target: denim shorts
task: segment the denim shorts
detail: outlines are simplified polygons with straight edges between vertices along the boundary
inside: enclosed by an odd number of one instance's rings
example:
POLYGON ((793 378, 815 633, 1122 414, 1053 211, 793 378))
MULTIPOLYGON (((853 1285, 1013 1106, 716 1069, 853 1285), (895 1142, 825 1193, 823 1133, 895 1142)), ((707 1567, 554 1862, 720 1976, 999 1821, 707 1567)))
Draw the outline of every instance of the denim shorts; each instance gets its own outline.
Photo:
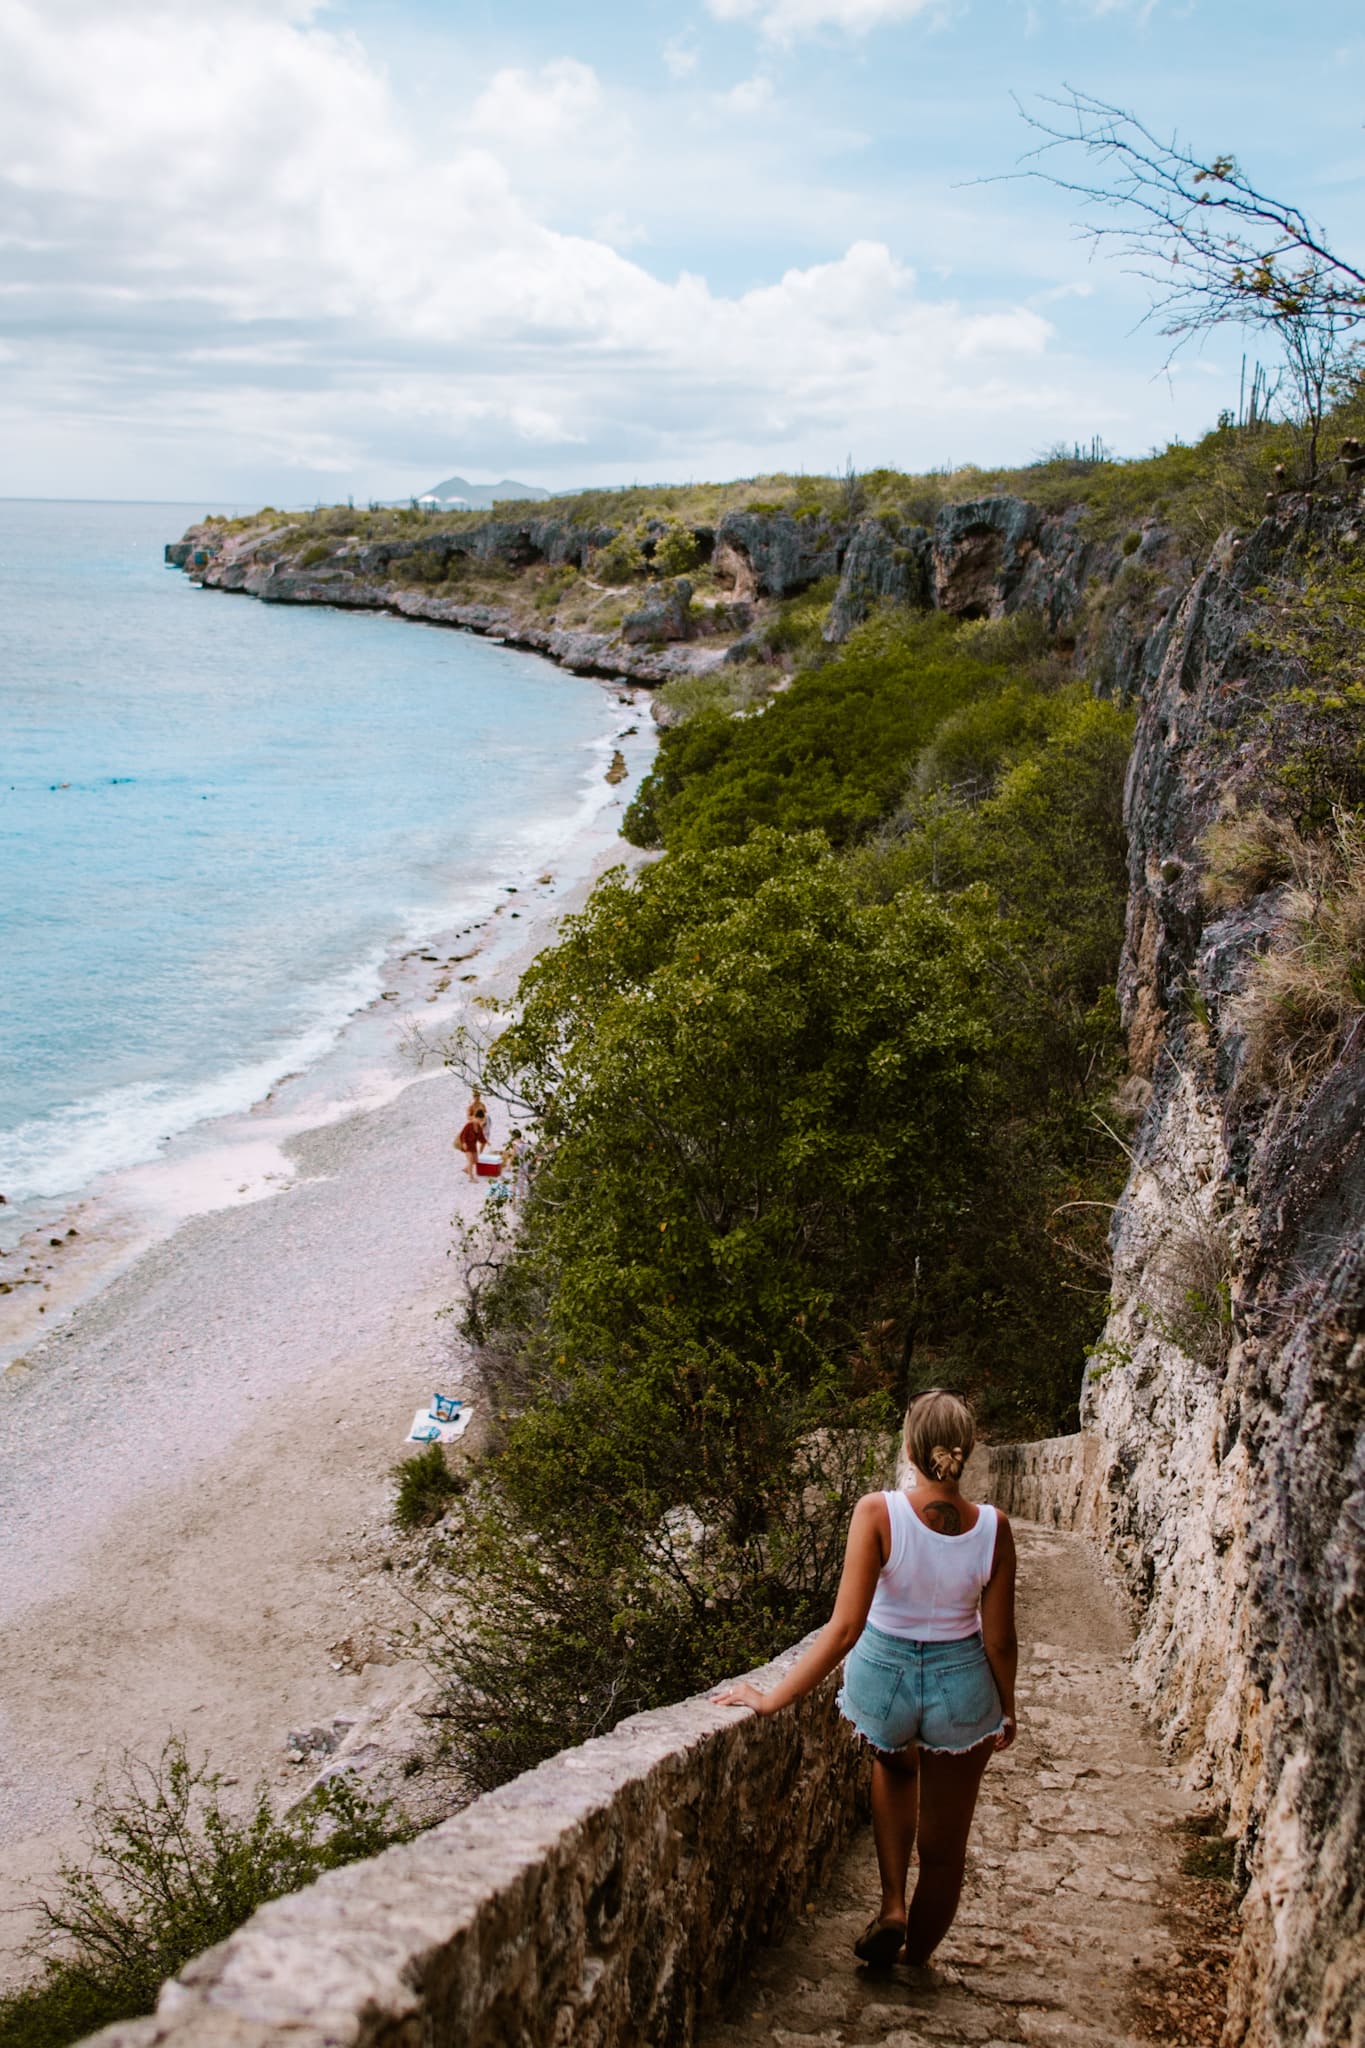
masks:
POLYGON ((917 1641, 889 1635, 868 1624, 846 1661, 837 1703, 842 1714, 874 1749, 889 1753, 913 1744, 936 1753, 964 1753, 1000 1731, 1005 1723, 1001 1703, 980 1635, 950 1641, 917 1641))

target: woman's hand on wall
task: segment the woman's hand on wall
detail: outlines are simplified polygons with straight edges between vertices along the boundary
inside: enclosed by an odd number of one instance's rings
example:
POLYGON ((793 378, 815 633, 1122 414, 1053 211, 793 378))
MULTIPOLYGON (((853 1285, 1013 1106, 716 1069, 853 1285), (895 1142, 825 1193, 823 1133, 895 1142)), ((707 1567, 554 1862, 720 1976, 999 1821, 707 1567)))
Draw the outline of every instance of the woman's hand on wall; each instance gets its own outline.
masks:
POLYGON ((776 1710, 770 1702, 770 1697, 747 1681, 740 1681, 725 1687, 710 1696, 714 1704, 749 1707, 761 1714, 770 1714, 776 1710))

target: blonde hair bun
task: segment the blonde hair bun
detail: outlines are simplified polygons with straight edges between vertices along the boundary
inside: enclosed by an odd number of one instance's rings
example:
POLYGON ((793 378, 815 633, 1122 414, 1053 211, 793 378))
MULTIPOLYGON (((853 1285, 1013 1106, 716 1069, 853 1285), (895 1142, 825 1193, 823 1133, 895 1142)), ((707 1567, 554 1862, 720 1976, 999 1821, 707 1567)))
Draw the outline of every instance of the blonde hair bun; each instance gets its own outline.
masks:
POLYGON ((949 1484, 958 1482, 976 1441, 975 1419, 969 1404, 958 1395, 939 1390, 931 1390, 912 1399, 905 1418, 905 1448, 917 1472, 936 1483, 949 1484))

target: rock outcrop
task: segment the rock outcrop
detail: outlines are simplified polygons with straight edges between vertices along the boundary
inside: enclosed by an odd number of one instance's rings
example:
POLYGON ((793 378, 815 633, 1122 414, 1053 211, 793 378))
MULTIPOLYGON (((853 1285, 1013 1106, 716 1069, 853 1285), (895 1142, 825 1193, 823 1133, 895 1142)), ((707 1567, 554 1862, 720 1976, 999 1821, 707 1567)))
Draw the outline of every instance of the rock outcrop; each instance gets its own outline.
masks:
POLYGON ((651 594, 650 601, 623 619, 620 638, 628 645, 654 644, 685 641, 693 636, 695 625, 691 607, 692 585, 687 578, 680 578, 651 594))
POLYGON ((616 528, 546 515, 369 542, 344 534, 304 546, 290 525, 230 531, 217 523, 199 527, 166 548, 166 560, 209 587, 249 594, 267 602, 381 609, 497 636, 587 673, 655 684, 730 662, 770 659, 753 615, 837 577, 823 638, 836 645, 881 605, 942 610, 965 620, 1036 611, 1059 638, 1076 640, 1078 664, 1103 688, 1128 697, 1153 684, 1165 646, 1162 625, 1191 580, 1192 567, 1161 524, 1148 520, 1125 551, 1087 536, 1080 507, 1049 514, 1017 497, 998 495, 943 508, 931 529, 887 515, 848 524, 821 512, 730 510, 715 527, 692 530, 727 601, 696 600, 687 578, 652 584, 611 630, 565 625, 538 612, 517 583, 523 572, 552 568, 579 570, 591 582, 596 554, 615 537, 616 528), (473 577, 476 593, 461 596, 459 584, 473 577))
MULTIPOLYGON (((888 603, 940 609, 962 619, 997 618, 1025 609, 1041 615, 1055 634, 1075 633, 1086 609, 1091 583, 1111 584, 1125 558, 1113 544, 1086 537, 1081 506, 1050 514, 1017 497, 998 494, 942 508, 930 529, 880 517, 861 521, 844 552, 840 579, 824 636, 838 643, 879 604, 888 603)), ((1154 546, 1165 542, 1164 529, 1153 529, 1154 546)))
POLYGON ((1272 518, 1245 545, 1221 544, 1166 629, 1160 669, 1142 704, 1127 793, 1132 888, 1120 990, 1139 1084, 1148 1099, 1134 1146, 1134 1169, 1114 1224, 1114 1310, 1088 1374, 1082 1423, 1097 1446, 1081 1518, 1107 1549, 1140 1615, 1136 1670, 1145 1699, 1197 1787, 1226 1807, 1248 1890, 1227 2042, 1294 2048, 1360 2048, 1365 2009, 1361 1874, 1365 1867, 1365 1037, 1354 1031, 1310 1089, 1272 1094, 1250 1077, 1232 1004, 1282 915, 1280 890, 1214 916, 1201 901, 1202 836, 1222 806, 1256 787, 1259 721, 1286 678, 1250 635, 1261 588, 1295 529, 1272 518))
POLYGON ((838 574, 847 541, 847 527, 822 513, 806 516, 738 509, 724 514, 717 529, 712 567, 722 580, 731 582, 736 598, 768 597, 783 598, 800 593, 819 580, 838 574))
POLYGON ((838 644, 878 606, 892 604, 928 610, 934 601, 933 547, 930 534, 924 527, 883 519, 864 519, 856 528, 845 551, 840 580, 824 630, 825 641, 838 644))
POLYGON ((544 623, 531 607, 515 602, 493 603, 446 594, 445 571, 453 558, 500 562, 505 568, 576 565, 612 535, 613 530, 548 519, 521 522, 491 521, 462 532, 360 546, 318 544, 299 555, 281 550, 290 537, 290 528, 250 529, 238 536, 214 526, 192 529, 183 541, 166 545, 165 560, 207 587, 249 595, 271 604, 318 604, 351 609, 391 611, 405 617, 479 633, 544 656, 574 673, 655 686, 681 676, 702 674, 724 661, 726 647, 678 645, 691 637, 692 622, 686 601, 668 594, 646 629, 627 634, 544 623), (399 579, 415 562, 426 572, 415 585, 399 579))

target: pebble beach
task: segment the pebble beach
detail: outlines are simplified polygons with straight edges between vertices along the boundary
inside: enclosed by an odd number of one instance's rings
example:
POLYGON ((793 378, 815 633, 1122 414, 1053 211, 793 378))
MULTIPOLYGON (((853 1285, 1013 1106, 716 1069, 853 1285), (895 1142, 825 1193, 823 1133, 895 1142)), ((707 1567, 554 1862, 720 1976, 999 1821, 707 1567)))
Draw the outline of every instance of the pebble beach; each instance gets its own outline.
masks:
MULTIPOLYGON (((79 1803, 122 1752, 153 1758, 173 1730, 246 1793, 262 1778, 291 1782, 282 1746, 290 1728, 374 1710, 412 1678, 412 1611, 392 1578, 374 1568, 411 1417, 437 1387, 478 1399, 449 1307, 459 1290, 451 1227, 480 1209, 489 1183, 467 1181, 451 1141, 464 1115, 464 1085, 437 1061, 413 1056, 413 1030, 435 1039, 485 998, 503 996, 605 867, 637 857, 616 836, 622 809, 651 753, 648 721, 628 752, 630 773, 541 874, 506 885, 500 908, 475 928, 451 929, 392 963, 384 995, 353 1018, 325 1062, 280 1084, 250 1111, 194 1133, 81 1211, 83 1277, 49 1313, 56 1325, 0 1376, 0 1980, 14 1975, 14 1952, 31 1925, 23 1904, 80 1841, 79 1803)), ((509 1120, 493 1102, 494 1146, 509 1120)))

